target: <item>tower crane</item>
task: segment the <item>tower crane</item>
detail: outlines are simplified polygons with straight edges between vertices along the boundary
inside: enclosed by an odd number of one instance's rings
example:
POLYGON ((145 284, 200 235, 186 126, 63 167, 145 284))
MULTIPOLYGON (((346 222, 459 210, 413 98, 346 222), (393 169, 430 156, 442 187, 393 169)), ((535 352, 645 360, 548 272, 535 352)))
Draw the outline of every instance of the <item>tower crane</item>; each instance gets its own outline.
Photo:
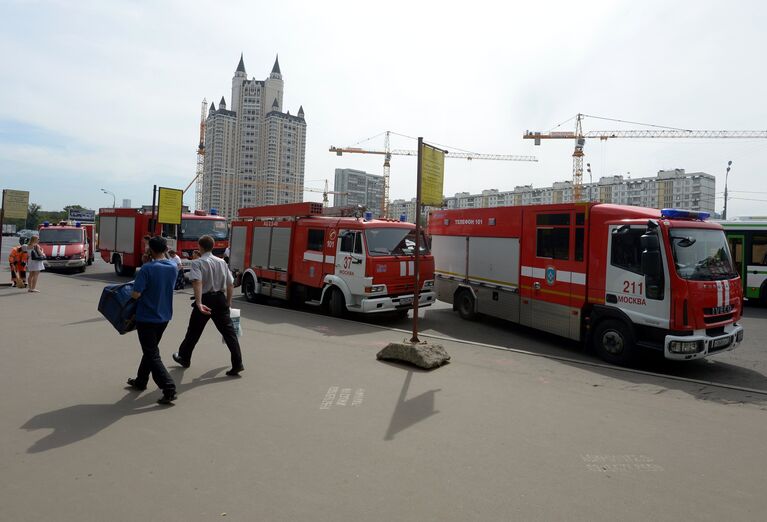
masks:
POLYGON ((587 115, 579 113, 575 116, 575 131, 553 131, 545 133, 534 131, 526 131, 522 139, 535 139, 535 145, 540 145, 542 139, 565 139, 574 140, 573 165, 573 201, 580 201, 582 197, 582 187, 583 163, 585 140, 597 138, 603 141, 610 139, 627 138, 696 138, 719 139, 754 139, 767 138, 767 130, 742 130, 736 131, 714 130, 692 130, 639 123, 587 115), (586 117, 609 121, 652 127, 652 129, 628 130, 611 130, 582 132, 582 120, 586 117))
POLYGON ((327 178, 324 182, 324 190, 315 188, 308 187, 304 187, 303 191, 307 192, 322 193, 323 197, 323 207, 329 207, 328 194, 339 195, 349 195, 349 192, 331 191, 329 189, 327 178))
POLYGON ((184 194, 196 181, 195 194, 195 209, 201 209, 203 206, 203 176, 204 166, 205 144, 205 118, 207 111, 207 101, 205 97, 201 103, 201 109, 199 129, 199 142, 197 152, 197 157, 196 174, 192 181, 187 186, 184 190, 184 194))
MULTIPOLYGON (((412 137, 403 135, 391 131, 385 131, 384 150, 378 150, 366 149, 358 147, 339 147, 331 146, 328 151, 336 153, 337 156, 341 156, 345 153, 384 155, 383 174, 383 178, 384 185, 382 207, 382 217, 388 217, 390 177, 390 166, 391 156, 418 156, 418 150, 402 149, 390 149, 390 134, 408 138, 412 137)), ((521 161, 538 162, 536 156, 491 154, 481 154, 470 152, 446 152, 445 157, 452 159, 512 161, 521 161)), ((381 135, 378 135, 364 141, 368 141, 381 135)))

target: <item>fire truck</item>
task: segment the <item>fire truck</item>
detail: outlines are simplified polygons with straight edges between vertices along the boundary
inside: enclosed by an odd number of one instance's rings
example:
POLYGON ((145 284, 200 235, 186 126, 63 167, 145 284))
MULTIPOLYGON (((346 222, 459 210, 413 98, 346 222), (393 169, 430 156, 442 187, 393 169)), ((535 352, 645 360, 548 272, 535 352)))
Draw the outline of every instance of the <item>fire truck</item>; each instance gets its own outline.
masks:
MULTIPOLYGON (((238 217, 232 224, 230 267, 247 300, 254 302, 264 296, 327 307, 332 316, 341 316, 347 311, 366 313, 390 312, 404 316, 413 305, 416 275, 414 270, 415 224, 389 220, 374 220, 369 212, 363 218, 325 215, 321 203, 300 203, 239 209, 238 217)), ((422 239, 421 245, 419 306, 430 306, 435 300, 433 275, 434 261, 422 239)))
POLYGON ((142 263, 141 259, 146 247, 143 241, 144 235, 162 235, 168 242, 168 248, 175 250, 181 258, 183 266, 188 269, 192 252, 198 248, 197 240, 204 235, 211 235, 215 241, 213 253, 222 257, 228 245, 227 237, 228 231, 226 219, 213 212, 209 213, 200 210, 193 213, 182 213, 180 226, 157 223, 150 206, 139 208, 104 208, 99 210, 99 248, 102 259, 108 263, 112 263, 117 274, 123 276, 132 276, 142 263))
POLYGON ((92 264, 94 260, 93 224, 81 224, 80 222, 62 221, 57 224, 45 222, 39 227, 39 241, 46 258, 43 263, 46 269, 75 269, 83 273, 87 266, 92 264))
POLYGON ((437 298, 449 303, 466 320, 482 313, 593 345, 600 357, 614 364, 630 364, 648 349, 660 351, 667 359, 690 360, 733 349, 743 340, 743 328, 739 324, 743 301, 741 284, 721 225, 706 221, 708 213, 673 209, 663 210, 595 203, 581 203, 431 211, 429 223, 435 266, 437 298))

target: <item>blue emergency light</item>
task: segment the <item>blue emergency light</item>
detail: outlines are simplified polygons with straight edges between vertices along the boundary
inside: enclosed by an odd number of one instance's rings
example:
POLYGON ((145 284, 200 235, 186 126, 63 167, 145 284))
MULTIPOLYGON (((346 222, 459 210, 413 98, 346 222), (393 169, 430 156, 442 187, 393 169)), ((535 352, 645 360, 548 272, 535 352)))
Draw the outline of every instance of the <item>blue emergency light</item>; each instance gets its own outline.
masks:
POLYGON ((218 213, 216 208, 211 208, 209 212, 210 215, 212 216, 216 216, 218 213))
POLYGON ((47 221, 46 221, 44 222, 43 223, 43 227, 49 227, 50 225, 51 224, 47 221))
POLYGON ((406 222, 407 220, 407 215, 403 213, 403 214, 400 215, 399 220, 401 222, 406 222))
POLYGON ((370 221, 373 219, 373 215, 372 212, 368 211, 364 212, 364 217, 363 217, 365 221, 370 221))
POLYGON ((80 227, 82 226, 80 222, 75 222, 75 227, 79 228, 80 227))
POLYGON ((666 208, 661 210, 661 217, 667 219, 690 219, 704 221, 710 217, 710 212, 695 211, 679 209, 672 209, 666 208))

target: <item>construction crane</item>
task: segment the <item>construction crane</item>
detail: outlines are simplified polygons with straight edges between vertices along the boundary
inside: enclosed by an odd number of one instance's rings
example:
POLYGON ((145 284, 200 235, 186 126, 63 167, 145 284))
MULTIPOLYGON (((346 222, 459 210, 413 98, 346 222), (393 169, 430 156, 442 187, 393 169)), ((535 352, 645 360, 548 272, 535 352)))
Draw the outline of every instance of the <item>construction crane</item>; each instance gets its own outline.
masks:
POLYGON ((196 175, 184 190, 185 194, 196 181, 195 200, 195 209, 201 209, 203 206, 203 179, 205 148, 205 119, 207 111, 207 100, 204 98, 201 104, 201 108, 199 130, 199 142, 197 150, 197 156, 196 175))
POLYGON ((719 139, 758 139, 767 138, 767 131, 757 130, 726 131, 722 130, 692 130, 661 126, 587 115, 579 113, 575 117, 575 131, 553 131, 545 133, 530 131, 525 132, 523 139, 535 139, 535 145, 540 145, 542 139, 567 139, 574 140, 573 165, 573 201, 582 201, 582 186, 583 164, 585 140, 597 138, 601 140, 624 138, 696 138, 719 139), (586 117, 609 121, 652 127, 652 129, 636 130, 611 130, 582 132, 582 120, 586 117))
MULTIPOLYGON (((390 166, 391 156, 418 156, 418 150, 400 149, 390 149, 390 135, 392 134, 411 139, 416 139, 409 136, 402 135, 391 131, 384 131, 384 150, 375 150, 365 149, 358 147, 339 147, 331 146, 328 151, 336 153, 337 156, 341 156, 345 153, 384 155, 383 174, 382 218, 388 217, 389 203, 390 175, 390 166)), ((444 157, 453 159, 513 161, 523 161, 538 162, 536 156, 490 154, 481 154, 469 152, 447 152, 444 157)), ((368 141, 377 137, 381 134, 378 135, 363 141, 368 141)))
POLYGON ((329 189, 327 178, 324 182, 324 190, 315 188, 308 187, 304 187, 304 191, 318 193, 322 193, 323 197, 323 207, 329 207, 328 194, 339 195, 349 195, 349 192, 331 191, 329 189))

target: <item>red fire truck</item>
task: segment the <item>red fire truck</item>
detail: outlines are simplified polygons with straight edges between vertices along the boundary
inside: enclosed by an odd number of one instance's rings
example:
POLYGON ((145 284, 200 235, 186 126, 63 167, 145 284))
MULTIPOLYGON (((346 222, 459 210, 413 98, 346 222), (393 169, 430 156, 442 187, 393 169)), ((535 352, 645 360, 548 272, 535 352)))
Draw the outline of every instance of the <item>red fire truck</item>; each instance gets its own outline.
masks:
MULTIPOLYGON (((322 204, 308 202, 239 209, 237 220, 232 222, 230 266, 247 299, 253 302, 264 296, 318 305, 326 305, 333 316, 341 316, 347 311, 367 313, 392 312, 404 315, 412 307, 415 281, 414 264, 415 228, 414 224, 388 220, 373 220, 370 214, 362 218, 323 215, 322 204)), ((421 289, 418 306, 429 306, 434 302, 433 279, 434 260, 423 245, 420 272, 421 289)))
POLYGON ((85 271, 87 265, 91 265, 94 261, 93 224, 82 224, 78 222, 64 221, 54 224, 45 221, 39 228, 39 241, 46 258, 44 262, 45 269, 75 269, 81 272, 85 271))
POLYGON ((583 203, 432 211, 428 227, 436 263, 436 288, 439 299, 450 303, 467 320, 480 313, 505 319, 593 345, 600 356, 611 363, 628 364, 646 348, 660 350, 669 359, 690 360, 736 348, 743 338, 743 328, 738 324, 742 310, 742 289, 721 225, 707 222, 707 213, 670 209, 661 210, 605 204, 583 203))
POLYGON ((155 235, 160 234, 167 239, 169 248, 177 251, 182 259, 182 263, 187 269, 192 252, 198 248, 197 240, 204 235, 211 235, 215 241, 213 254, 222 256, 228 245, 227 237, 228 231, 226 219, 213 213, 209 214, 203 211, 196 211, 192 213, 182 213, 181 226, 156 223, 156 219, 153 215, 151 206, 140 208, 104 208, 99 210, 99 249, 103 260, 114 265, 115 272, 119 275, 130 276, 134 274, 136 269, 141 266, 141 259, 145 249, 143 239, 144 235, 155 235))

